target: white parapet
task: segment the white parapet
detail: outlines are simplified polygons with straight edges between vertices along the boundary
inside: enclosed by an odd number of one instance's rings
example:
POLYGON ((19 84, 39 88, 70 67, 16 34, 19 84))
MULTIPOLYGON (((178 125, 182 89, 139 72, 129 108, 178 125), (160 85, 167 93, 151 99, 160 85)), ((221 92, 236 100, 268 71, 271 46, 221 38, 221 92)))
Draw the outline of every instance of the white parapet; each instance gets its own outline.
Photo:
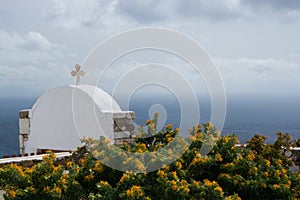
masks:
MULTIPOLYGON (((43 160, 43 157, 48 154, 39 154, 41 155, 26 156, 18 157, 6 158, 0 159, 0 163, 1 165, 4 164, 14 163, 18 163, 26 161, 36 161, 34 160, 38 161, 43 160)), ((56 159, 58 159, 71 156, 71 153, 69 152, 63 152, 59 153, 55 153, 56 157, 56 159)))

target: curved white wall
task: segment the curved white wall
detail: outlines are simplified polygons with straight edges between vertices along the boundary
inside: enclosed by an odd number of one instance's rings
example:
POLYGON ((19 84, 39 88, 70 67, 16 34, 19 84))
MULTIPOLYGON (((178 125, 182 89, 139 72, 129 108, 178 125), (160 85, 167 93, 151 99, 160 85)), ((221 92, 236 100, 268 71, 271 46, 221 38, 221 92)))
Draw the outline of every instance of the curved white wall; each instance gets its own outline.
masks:
POLYGON ((46 91, 37 101, 34 105, 31 111, 31 124, 29 138, 25 145, 25 152, 36 152, 36 148, 43 149, 70 150, 74 150, 81 145, 80 138, 87 137, 99 138, 100 135, 104 135, 113 140, 113 120, 112 113, 121 111, 120 107, 112 97, 101 89, 91 85, 71 85, 69 86, 63 86, 46 91))

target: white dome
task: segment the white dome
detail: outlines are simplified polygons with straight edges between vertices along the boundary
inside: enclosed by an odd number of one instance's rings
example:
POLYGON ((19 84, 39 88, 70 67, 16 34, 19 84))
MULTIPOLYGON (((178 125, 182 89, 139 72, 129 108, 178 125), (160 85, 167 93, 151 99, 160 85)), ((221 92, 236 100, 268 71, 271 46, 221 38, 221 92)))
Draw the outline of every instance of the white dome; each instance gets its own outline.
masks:
POLYGON ((122 112, 116 101, 107 93, 99 88, 91 85, 70 85, 68 86, 63 86, 46 91, 36 102, 33 106, 31 112, 31 116, 29 140, 25 145, 25 152, 34 152, 38 149, 74 150, 81 145, 80 138, 87 137, 98 138, 103 135, 113 140, 113 112, 122 112))

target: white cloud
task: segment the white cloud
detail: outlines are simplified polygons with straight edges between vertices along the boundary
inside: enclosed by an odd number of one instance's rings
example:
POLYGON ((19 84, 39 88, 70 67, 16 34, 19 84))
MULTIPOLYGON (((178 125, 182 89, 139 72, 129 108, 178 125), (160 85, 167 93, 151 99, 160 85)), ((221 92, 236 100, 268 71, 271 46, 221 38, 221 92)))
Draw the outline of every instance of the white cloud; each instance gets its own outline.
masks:
MULTIPOLYGON (((140 1, 136 0, 125 1, 121 0, 81 0, 77 1, 65 0, 49 0, 44 3, 20 2, 17 6, 9 1, 3 3, 0 20, 3 31, 0 31, 0 67, 1 91, 10 92, 13 85, 20 85, 14 91, 23 91, 19 88, 45 88, 50 85, 73 82, 68 72, 76 62, 80 62, 94 46, 111 35, 137 27, 151 26, 168 27, 186 34, 202 44, 208 51, 210 55, 221 58, 215 59, 220 66, 222 74, 229 92, 241 92, 265 91, 276 92, 278 87, 281 91, 289 88, 299 89, 299 61, 300 50, 297 42, 300 31, 299 24, 300 5, 297 0, 287 2, 265 0, 261 1, 231 0, 217 1, 193 0, 189 1, 181 0, 167 0, 163 1, 151 0, 140 1), (76 53, 76 57, 71 57, 70 49, 76 53), (17 32, 9 32, 13 29, 17 32)), ((164 63, 181 67, 183 64, 177 61, 164 63)), ((181 73, 186 77, 193 74, 192 70, 181 73)), ((195 82, 199 80, 190 76, 190 80, 195 82)), ((139 63, 138 59, 133 61, 139 63)), ((112 77, 116 76, 113 72, 112 77)))
POLYGON ((126 19, 118 15, 115 10, 116 1, 96 0, 80 0, 76 1, 68 0, 63 1, 59 0, 53 0, 52 6, 47 9, 44 14, 47 21, 50 21, 54 27, 63 28, 63 29, 72 30, 80 27, 83 28, 104 28, 118 26, 122 25, 127 24, 126 19))
POLYGON ((15 96, 22 95, 20 94, 14 94, 14 92, 22 93, 26 94, 26 90, 30 93, 33 91, 39 92, 44 90, 45 88, 62 84, 68 80, 68 66, 63 61, 67 56, 68 54, 65 47, 52 43, 40 33, 34 32, 29 32, 23 36, 18 34, 15 32, 9 33, 2 30, 0 33, 0 74, 1 84, 0 88, 8 95, 15 96))

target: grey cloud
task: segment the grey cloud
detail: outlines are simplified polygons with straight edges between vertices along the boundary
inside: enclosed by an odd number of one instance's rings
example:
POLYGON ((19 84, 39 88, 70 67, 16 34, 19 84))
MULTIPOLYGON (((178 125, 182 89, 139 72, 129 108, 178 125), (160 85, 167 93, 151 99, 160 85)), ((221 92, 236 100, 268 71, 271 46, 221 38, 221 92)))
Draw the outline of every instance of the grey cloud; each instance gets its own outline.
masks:
POLYGON ((282 9, 295 10, 299 10, 300 8, 300 1, 298 0, 244 0, 241 2, 245 5, 248 5, 257 8, 261 7, 268 8, 277 9, 281 10, 282 9))
POLYGON ((123 1, 121 0, 116 3, 115 7, 118 12, 135 20, 139 22, 147 23, 164 19, 166 17, 163 8, 163 2, 158 0, 144 0, 146 1, 133 0, 123 1))
POLYGON ((209 1, 201 0, 192 0, 188 1, 182 0, 165 0, 167 1, 149 0, 145 1, 133 0, 125 1, 119 0, 116 6, 116 10, 122 14, 128 16, 133 19, 139 22, 146 23, 156 22, 162 20, 170 20, 170 22, 178 20, 178 18, 184 19, 185 18, 208 19, 214 21, 224 20, 237 18, 241 13, 239 7, 239 1, 228 0, 226 1, 219 1, 213 0, 209 1))
POLYGON ((292 0, 291 1, 267 0, 260 1, 256 0, 252 1, 238 0, 223 0, 225 1, 213 0, 208 1, 206 0, 166 0, 162 1, 156 0, 116 0, 112 1, 98 0, 87 0, 85 1, 79 0, 77 1, 55 1, 52 5, 46 12, 46 19, 51 22, 57 27, 61 27, 68 30, 80 27, 91 28, 95 28, 110 26, 127 26, 131 25, 172 24, 177 24, 183 22, 188 22, 197 23, 197 21, 222 22, 230 20, 247 20, 247 18, 261 19, 265 16, 273 18, 275 16, 289 20, 294 19, 300 16, 296 9, 300 9, 300 1, 292 0))
POLYGON ((182 16, 195 17, 199 19, 203 18, 215 21, 222 21, 228 19, 233 19, 238 18, 242 14, 240 11, 240 6, 238 1, 218 1, 192 0, 187 3, 186 1, 178 0, 177 3, 176 7, 176 11, 180 13, 182 16))

